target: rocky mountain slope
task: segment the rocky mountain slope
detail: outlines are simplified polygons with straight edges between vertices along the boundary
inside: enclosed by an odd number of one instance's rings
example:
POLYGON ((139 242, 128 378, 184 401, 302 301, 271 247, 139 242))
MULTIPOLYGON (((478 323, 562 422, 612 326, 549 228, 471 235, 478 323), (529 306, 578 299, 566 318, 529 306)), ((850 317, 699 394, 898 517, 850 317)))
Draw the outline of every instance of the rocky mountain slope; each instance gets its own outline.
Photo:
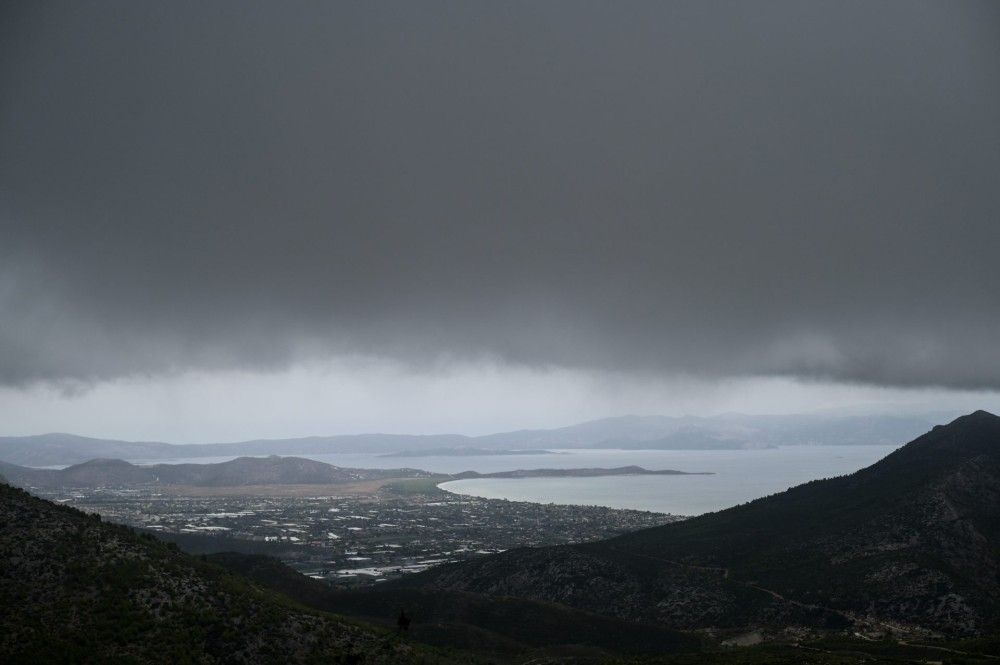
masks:
POLYGON ((677 628, 735 627, 760 625, 851 626, 868 632, 903 631, 969 635, 1000 630, 1000 417, 980 411, 936 428, 872 466, 848 476, 812 482, 760 500, 712 514, 594 544, 512 551, 466 563, 436 568, 400 583, 424 588, 465 591, 559 602, 582 609, 628 619, 650 621, 677 628))
POLYGON ((466 649, 511 655, 543 655, 572 645, 578 654, 586 654, 603 660, 613 654, 646 655, 698 651, 702 642, 700 638, 659 626, 629 622, 584 612, 556 604, 513 598, 494 598, 478 594, 415 589, 394 589, 383 593, 379 588, 355 590, 334 589, 322 582, 299 574, 271 557, 228 553, 209 555, 209 560, 231 569, 308 606, 361 618, 371 623, 387 623, 394 619, 400 608, 404 608, 414 621, 410 634, 413 639, 437 646, 459 646, 466 649))
POLYGON ((102 523, 98 518, 33 497, 20 490, 0 484, 0 661, 9 663, 74 662, 211 663, 415 663, 468 662, 460 657, 447 657, 406 644, 378 630, 351 623, 328 614, 307 609, 223 569, 187 555, 149 536, 140 536, 125 527, 102 523))

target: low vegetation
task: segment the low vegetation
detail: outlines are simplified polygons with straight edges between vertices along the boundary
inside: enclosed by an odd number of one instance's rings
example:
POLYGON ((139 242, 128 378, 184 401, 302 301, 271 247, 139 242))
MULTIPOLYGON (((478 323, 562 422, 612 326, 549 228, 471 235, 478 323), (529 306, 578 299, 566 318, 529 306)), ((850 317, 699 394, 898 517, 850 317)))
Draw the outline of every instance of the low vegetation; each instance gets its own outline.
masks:
POLYGON ((307 608, 218 566, 183 553, 172 545, 70 508, 55 505, 5 485, 0 485, 0 656, 0 661, 11 663, 70 662, 197 663, 230 662, 261 663, 445 663, 466 661, 407 644, 389 633, 307 608))

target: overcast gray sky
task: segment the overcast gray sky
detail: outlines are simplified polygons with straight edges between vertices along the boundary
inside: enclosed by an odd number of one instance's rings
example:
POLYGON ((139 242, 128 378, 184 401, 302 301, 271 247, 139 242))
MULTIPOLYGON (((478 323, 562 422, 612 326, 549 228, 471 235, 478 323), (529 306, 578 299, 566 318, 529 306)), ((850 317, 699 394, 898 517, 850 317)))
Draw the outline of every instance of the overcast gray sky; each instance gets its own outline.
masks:
POLYGON ((0 31, 0 416, 14 430, 119 429, 137 436, 224 437, 252 426, 277 434, 305 429, 484 429, 618 412, 714 412, 731 406, 769 412, 861 404, 957 400, 995 409, 1000 369, 1000 6, 994 2, 698 2, 3 3, 0 31))

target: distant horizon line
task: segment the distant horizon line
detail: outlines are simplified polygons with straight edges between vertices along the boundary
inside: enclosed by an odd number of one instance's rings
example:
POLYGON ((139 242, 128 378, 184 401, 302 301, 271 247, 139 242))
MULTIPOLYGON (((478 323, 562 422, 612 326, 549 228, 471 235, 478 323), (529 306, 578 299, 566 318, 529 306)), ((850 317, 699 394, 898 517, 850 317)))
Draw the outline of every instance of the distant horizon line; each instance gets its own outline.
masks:
POLYGON ((205 440, 198 442, 182 442, 141 438, 126 438, 95 436, 70 432, 52 431, 33 434, 0 434, 0 440, 38 438, 61 436, 101 441, 127 443, 157 444, 177 446, 228 445, 253 443, 360 437, 454 437, 473 440, 508 434, 531 432, 549 432, 602 422, 627 419, 698 420, 716 420, 728 418, 782 418, 807 417, 837 419, 870 418, 923 419, 929 425, 941 424, 938 419, 953 419, 975 411, 944 409, 939 411, 904 413, 894 413, 882 411, 867 413, 849 412, 835 408, 836 414, 826 410, 807 412, 779 413, 750 413, 730 411, 709 415, 686 414, 674 416, 659 414, 643 414, 629 413, 580 421, 553 427, 529 427, 496 431, 483 434, 466 434, 448 431, 423 433, 380 431, 366 431, 329 434, 312 434, 285 436, 273 436, 219 441, 205 440))

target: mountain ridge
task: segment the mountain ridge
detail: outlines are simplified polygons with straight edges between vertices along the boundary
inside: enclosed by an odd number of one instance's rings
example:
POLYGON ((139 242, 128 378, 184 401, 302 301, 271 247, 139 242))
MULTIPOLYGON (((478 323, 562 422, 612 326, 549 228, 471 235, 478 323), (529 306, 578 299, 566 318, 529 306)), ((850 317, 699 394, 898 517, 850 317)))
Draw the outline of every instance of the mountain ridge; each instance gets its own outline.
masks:
POLYGON ((489 558, 428 570, 398 584, 555 601, 588 611, 634 620, 653 621, 675 628, 740 627, 788 622, 806 625, 852 624, 866 630, 882 630, 887 625, 903 626, 908 630, 968 636, 1000 629, 1000 418, 980 411, 934 429, 867 468, 850 475, 815 481, 722 511, 596 543, 510 551, 489 558))
POLYGON ((728 414, 714 417, 622 416, 595 420, 559 428, 505 432, 473 437, 454 434, 411 435, 401 434, 359 434, 305 437, 290 439, 263 439, 226 443, 182 444, 104 439, 57 433, 17 437, 0 437, 0 461, 27 466, 49 466, 74 464, 94 458, 119 458, 134 461, 251 455, 307 455, 343 453, 388 453, 442 448, 521 449, 622 447, 634 449, 692 449, 747 448, 808 444, 837 445, 893 444, 914 437, 932 427, 929 419, 919 417, 794 415, 780 416, 754 416, 728 414))

